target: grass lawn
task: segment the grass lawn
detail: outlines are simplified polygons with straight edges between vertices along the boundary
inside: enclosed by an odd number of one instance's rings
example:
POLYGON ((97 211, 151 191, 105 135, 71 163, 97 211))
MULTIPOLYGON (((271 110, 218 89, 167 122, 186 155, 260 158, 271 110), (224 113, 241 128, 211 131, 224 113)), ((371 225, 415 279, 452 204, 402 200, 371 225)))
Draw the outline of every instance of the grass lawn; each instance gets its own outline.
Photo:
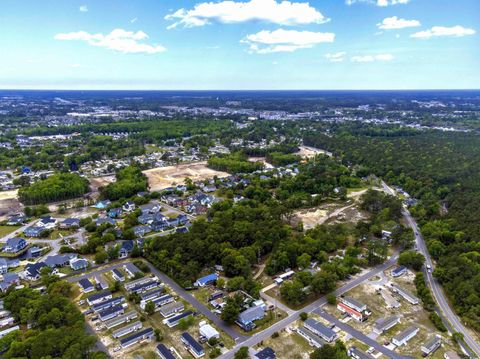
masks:
POLYGON ((50 235, 47 239, 53 240, 70 235, 72 232, 65 230, 58 230, 56 229, 52 231, 50 235))
POLYGON ((19 226, 0 226, 0 237, 2 237, 7 235, 13 232, 19 228, 21 227, 19 226))

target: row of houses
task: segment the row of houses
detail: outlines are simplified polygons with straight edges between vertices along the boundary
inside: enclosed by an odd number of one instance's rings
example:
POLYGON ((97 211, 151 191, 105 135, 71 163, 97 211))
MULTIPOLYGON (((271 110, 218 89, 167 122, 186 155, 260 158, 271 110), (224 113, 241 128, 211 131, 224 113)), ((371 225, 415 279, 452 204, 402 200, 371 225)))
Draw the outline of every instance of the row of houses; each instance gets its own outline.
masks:
POLYGON ((337 309, 341 312, 360 322, 364 321, 372 314, 367 309, 366 304, 362 303, 355 299, 349 296, 340 297, 340 301, 337 305, 337 309))
POLYGON ((58 268, 69 266, 72 270, 77 271, 86 269, 90 264, 88 260, 84 258, 79 258, 77 254, 59 254, 57 255, 49 256, 43 261, 32 263, 27 264, 24 270, 21 275, 24 279, 34 281, 39 279, 41 272, 42 268, 51 268, 53 274, 58 273, 58 268))

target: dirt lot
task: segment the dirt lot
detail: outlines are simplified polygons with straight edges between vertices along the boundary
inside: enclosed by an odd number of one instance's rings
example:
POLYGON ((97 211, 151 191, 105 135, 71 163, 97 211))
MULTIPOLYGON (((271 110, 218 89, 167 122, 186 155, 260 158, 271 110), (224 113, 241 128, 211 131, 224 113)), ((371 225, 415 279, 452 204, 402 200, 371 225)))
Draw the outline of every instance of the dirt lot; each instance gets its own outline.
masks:
POLYGON ((115 181, 115 175, 111 175, 109 176, 95 177, 90 179, 90 184, 92 192, 98 192, 99 188, 107 185, 115 181))
POLYGON ((274 166, 267 162, 265 157, 250 157, 249 156, 248 161, 253 162, 262 162, 266 169, 270 169, 274 168, 274 166))
POLYGON ((300 145, 299 150, 296 154, 304 158, 310 158, 315 156, 318 154, 326 154, 326 155, 331 157, 333 153, 320 149, 315 148, 313 147, 305 146, 301 146, 300 145))
POLYGON ((203 180, 211 178, 215 176, 221 177, 225 177, 229 175, 228 173, 214 170, 207 167, 207 162, 205 161, 186 164, 182 164, 174 166, 161 167, 147 170, 142 172, 147 176, 151 190, 156 191, 169 187, 173 185, 183 184, 185 179, 189 178, 195 181, 203 180))
POLYGON ((8 191, 0 191, 0 220, 6 219, 8 214, 11 213, 20 212, 23 207, 17 198, 18 190, 12 190, 8 191))
POLYGON ((367 218, 366 214, 356 208, 355 203, 347 204, 330 203, 315 208, 298 210, 299 211, 294 212, 294 216, 292 221, 294 225, 301 221, 303 222, 303 226, 305 230, 313 228, 318 225, 326 223, 356 223, 367 218))

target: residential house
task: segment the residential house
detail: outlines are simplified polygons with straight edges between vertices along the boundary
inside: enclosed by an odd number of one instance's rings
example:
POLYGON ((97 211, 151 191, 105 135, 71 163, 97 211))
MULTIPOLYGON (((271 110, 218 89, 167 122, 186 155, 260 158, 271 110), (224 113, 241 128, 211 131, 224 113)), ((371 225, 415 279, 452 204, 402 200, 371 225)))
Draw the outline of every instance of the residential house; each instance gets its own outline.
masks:
POLYGON ((199 330, 200 336, 206 338, 208 341, 212 338, 220 339, 220 335, 218 331, 213 327, 209 324, 204 321, 201 321, 199 325, 199 330))
POLYGON ((132 212, 134 211, 136 207, 134 202, 132 201, 127 201, 122 207, 124 211, 128 212, 132 212))
POLYGON ((138 225, 132 228, 136 237, 142 237, 146 234, 151 232, 152 231, 151 227, 143 225, 138 225))
POLYGON ((353 346, 348 349, 347 354, 351 357, 357 359, 373 359, 375 358, 371 355, 359 349, 354 346, 353 346))
POLYGON ((18 274, 16 273, 6 273, 1 276, 0 285, 0 292, 5 292, 10 287, 14 285, 18 285, 20 282, 20 278, 18 274))
POLYGON ((433 353, 441 346, 442 342, 441 343, 441 338, 437 336, 435 336, 429 340, 425 344, 421 346, 421 350, 424 357, 429 355, 433 353))
POLYGON ((180 228, 176 228, 175 233, 184 234, 184 233, 188 233, 189 231, 190 230, 186 227, 178 227, 180 228))
POLYGON ((340 299, 341 302, 351 308, 359 312, 363 312, 367 310, 367 308, 366 304, 360 302, 353 298, 349 296, 345 296, 340 299))
POLYGON ((362 322, 367 319, 366 318, 362 313, 356 310, 341 302, 337 304, 337 309, 341 312, 346 314, 350 316, 354 319, 360 322, 362 322))
POLYGON ((317 335, 312 332, 304 326, 300 327, 296 330, 298 334, 302 336, 305 340, 306 339, 310 346, 317 348, 319 348, 326 344, 326 342, 321 338, 317 335))
POLYGON ((148 213, 140 215, 137 219, 139 223, 145 225, 149 225, 153 223, 155 219, 155 215, 153 214, 148 213))
POLYGON ((37 262, 39 263, 30 263, 25 266, 24 273, 23 273, 25 278, 29 280, 38 280, 40 277, 40 272, 42 268, 47 267, 46 263, 41 262, 37 262))
POLYGON ((45 228, 46 229, 53 229, 55 226, 57 222, 58 221, 54 218, 50 216, 43 216, 45 217, 41 217, 41 218, 36 224, 36 226, 45 228))
POLYGON ((48 230, 47 229, 43 227, 35 226, 31 226, 27 228, 26 228, 23 234, 28 237, 41 237, 44 232, 48 230))
POLYGON ((115 207, 117 208, 113 208, 108 211, 108 216, 111 218, 118 218, 122 215, 123 211, 121 207, 115 207))
POLYGON ((89 265, 89 261, 83 258, 75 258, 70 261, 70 268, 75 271, 84 269, 88 267, 89 265))
POLYGON ((150 277, 146 276, 135 280, 133 280, 125 284, 124 287, 127 291, 133 291, 131 290, 143 284, 152 282, 152 280, 154 281, 158 281, 157 277, 150 277))
POLYGON ((159 310, 161 315, 165 318, 167 318, 175 314, 182 312, 184 309, 184 304, 181 302, 172 302, 161 306, 159 310))
POLYGON ((264 308, 260 307, 251 307, 240 313, 237 319, 237 324, 243 329, 247 331, 249 331, 255 328, 254 320, 255 321, 261 319, 265 316, 265 312, 264 308))
POLYGON ((172 353, 164 344, 161 343, 157 345, 156 350, 157 353, 161 359, 176 359, 176 358, 172 353))
POLYGON ((399 277, 407 273, 407 268, 404 266, 399 266, 391 271, 391 274, 393 278, 399 277))
POLYGON ((214 273, 213 273, 206 276, 200 278, 195 281, 194 286, 201 287, 203 287, 207 285, 212 284, 218 279, 218 274, 214 273))
POLYGON ((99 292, 92 295, 87 298, 87 304, 91 306, 107 300, 112 299, 112 295, 110 291, 107 291, 103 292, 99 292))
POLYGON ((55 268, 62 267, 66 265, 69 265, 71 260, 77 258, 77 254, 73 253, 71 254, 62 254, 49 256, 45 259, 44 263, 51 268, 55 268))
POLYGON ((111 201, 107 200, 106 200, 102 201, 100 201, 96 203, 93 207, 99 209, 106 209, 109 205, 110 207, 111 201))
POLYGON ((2 258, 0 258, 0 274, 3 274, 8 272, 8 261, 6 259, 2 258))
POLYGON ((416 305, 420 302, 418 298, 413 295, 413 294, 399 286, 395 284, 392 284, 391 287, 392 292, 399 294, 402 297, 406 300, 413 305, 416 305))
POLYGON ((115 297, 105 300, 99 302, 93 305, 92 308, 95 312, 99 312, 111 307, 120 306, 125 302, 125 297, 123 296, 118 296, 120 297, 115 297))
POLYGON ((409 340, 416 336, 416 335, 419 331, 419 328, 415 326, 410 326, 392 338, 392 343, 397 346, 407 345, 406 344, 409 340))
POLYGON ((28 251, 31 258, 36 258, 40 257, 45 248, 35 246, 31 246, 28 251))
POLYGON ((93 284, 89 279, 83 278, 78 283, 79 286, 83 293, 88 293, 94 291, 95 289, 93 284))
POLYGON ((139 206, 139 207, 142 212, 142 214, 154 214, 158 213, 161 209, 161 208, 160 204, 156 203, 150 203, 143 205, 139 206))
POLYGON ((27 221, 27 217, 23 214, 14 214, 16 215, 9 216, 7 221, 7 225, 14 226, 22 225, 23 224, 27 221))
POLYGON ((152 328, 147 328, 145 329, 137 332, 128 337, 121 340, 120 341, 120 345, 122 348, 126 348, 132 345, 145 341, 151 341, 154 337, 154 332, 152 328))
POLYGON ((134 247, 135 244, 133 240, 127 240, 122 242, 122 245, 119 251, 119 258, 125 258, 133 251, 134 247))
POLYGON ((332 342, 337 336, 335 332, 321 323, 311 318, 308 318, 304 323, 305 328, 306 328, 323 339, 328 342, 332 342))
POLYGON ((3 251, 7 253, 17 253, 21 251, 27 247, 27 243, 24 238, 17 237, 13 237, 15 238, 9 238, 3 248, 3 251))
POLYGON ((99 274, 94 277, 94 282, 95 280, 97 290, 104 290, 109 288, 108 284, 106 280, 102 278, 103 277, 99 274))
POLYGON ((163 320, 163 324, 165 324, 170 328, 174 327, 184 318, 186 318, 194 314, 193 313, 192 311, 187 311, 185 312, 163 320))
POLYGON ((117 281, 124 282, 125 280, 125 278, 123 274, 117 269, 114 269, 110 272, 112 273, 112 277, 117 281))
POLYGON ((97 227, 98 227, 106 223, 111 224, 109 225, 115 226, 116 224, 116 220, 112 218, 108 217, 98 217, 95 222, 97 227))
POLYGON ((445 358, 443 359, 461 359, 459 355, 455 352, 451 350, 450 350, 446 352, 445 352, 443 357, 445 358))
POLYGON ((124 307, 120 305, 116 306, 115 306, 107 308, 99 312, 98 311, 98 316, 101 321, 103 322, 110 319, 114 318, 122 314, 124 314, 124 307))
POLYGON ((68 229, 79 228, 80 226, 80 219, 78 218, 66 218, 59 224, 59 228, 62 229, 68 229))
POLYGON ((138 317, 138 313, 134 310, 109 320, 105 321, 104 325, 105 325, 107 329, 110 329, 128 322, 138 317))
POLYGON ((140 330, 143 326, 141 321, 137 321, 133 323, 123 327, 113 332, 112 335, 113 338, 119 338, 136 331, 140 330))
POLYGON ((181 334, 181 340, 185 345, 187 349, 195 358, 199 358, 204 356, 205 355, 205 351, 202 345, 195 340, 188 332, 185 332, 181 334))
POLYGON ((141 293, 140 296, 141 301, 147 302, 159 297, 163 294, 164 290, 164 288, 162 285, 161 287, 147 292, 141 293))
POLYGON ((393 327, 397 324, 400 323, 400 317, 398 316, 390 316, 392 317, 382 318, 378 319, 375 323, 373 331, 378 334, 382 334, 393 327))
POLYGON ((127 275, 130 279, 134 277, 137 273, 144 273, 134 264, 130 262, 129 262, 125 264, 124 263, 123 267, 127 275))
POLYGON ((146 305, 151 301, 154 305, 155 311, 157 311, 161 309, 161 307, 170 303, 174 302, 174 297, 169 294, 166 294, 152 300, 146 301, 142 301, 140 304, 141 309, 145 311, 146 305))
POLYGON ((257 352, 254 356, 257 359, 276 359, 276 355, 273 349, 269 347, 265 347, 265 348, 257 352))

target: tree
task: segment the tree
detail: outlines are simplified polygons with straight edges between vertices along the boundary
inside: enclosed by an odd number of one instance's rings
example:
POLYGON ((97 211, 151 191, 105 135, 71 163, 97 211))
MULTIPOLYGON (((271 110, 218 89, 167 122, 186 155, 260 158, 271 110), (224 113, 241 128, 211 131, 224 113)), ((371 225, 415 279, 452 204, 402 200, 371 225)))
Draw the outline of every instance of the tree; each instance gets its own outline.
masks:
POLYGON ((249 352, 248 347, 242 346, 234 355, 234 359, 248 359, 249 355, 249 352))
POLYGON ((310 359, 348 359, 347 351, 343 343, 339 340, 337 340, 334 345, 326 344, 320 348, 316 349, 310 356, 310 359))
POLYGON ((335 295, 331 293, 329 293, 329 295, 328 293, 326 297, 327 299, 327 303, 331 305, 335 305, 337 303, 337 299, 335 295))
POLYGON ((319 294, 326 294, 330 292, 335 289, 337 277, 336 274, 329 273, 322 270, 314 275, 311 286, 314 293, 319 294))
POLYGON ((305 269, 309 267, 310 265, 311 260, 311 256, 307 253, 304 253, 298 257, 297 258, 297 266, 302 269, 305 269))
POLYGON ((107 251, 108 259, 111 260, 117 259, 119 256, 120 247, 117 245, 109 247, 107 251))
POLYGON ((306 296, 305 292, 303 290, 304 286, 301 282, 297 280, 290 281, 284 282, 280 288, 280 292, 283 299, 287 302, 296 305, 302 303, 306 296))
POLYGON ((222 311, 221 315, 221 319, 230 324, 232 324, 236 321, 241 310, 241 305, 243 301, 242 297, 238 294, 234 296, 236 297, 226 299, 226 303, 222 311))
POLYGON ((101 264, 106 263, 104 262, 108 259, 108 255, 103 249, 95 254, 94 259, 96 264, 101 264))
POLYGON ((149 301, 145 306, 145 312, 149 315, 153 315, 155 312, 155 305, 153 301, 149 301))
POLYGON ((301 320, 304 321, 308 319, 308 313, 304 312, 301 312, 300 315, 299 314, 301 320))
POLYGON ((398 262, 400 265, 403 265, 416 271, 419 271, 422 267, 424 263, 425 259, 423 255, 420 253, 413 251, 406 251, 401 253, 399 257, 398 262))

